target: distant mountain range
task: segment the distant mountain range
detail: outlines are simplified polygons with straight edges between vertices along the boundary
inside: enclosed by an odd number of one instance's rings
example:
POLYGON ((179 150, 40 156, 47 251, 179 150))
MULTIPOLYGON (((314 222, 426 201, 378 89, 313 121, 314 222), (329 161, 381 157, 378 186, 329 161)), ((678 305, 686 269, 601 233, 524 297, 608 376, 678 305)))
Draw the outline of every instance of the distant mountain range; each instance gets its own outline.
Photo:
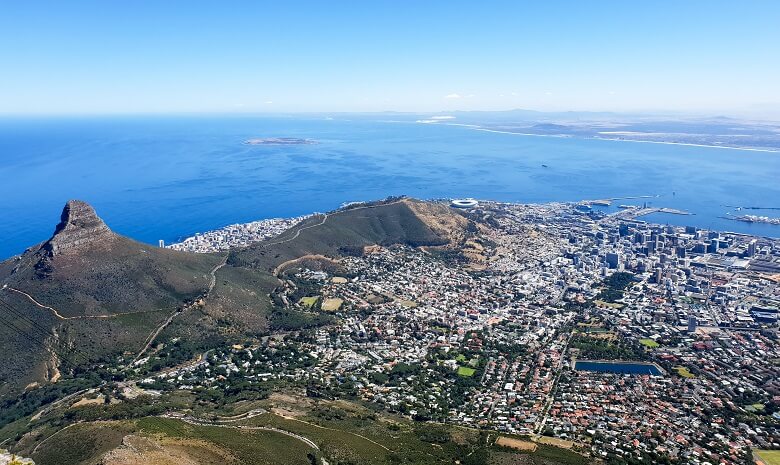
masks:
MULTIPOLYGON (((422 114, 396 113, 382 113, 381 116, 390 116, 394 119, 433 124, 470 126, 474 129, 531 135, 598 139, 680 144, 773 151, 780 151, 780 121, 773 120, 738 118, 723 116, 703 116, 690 114, 599 112, 578 111, 550 112, 518 109, 503 111, 457 111, 422 114)), ((378 114, 362 115, 375 118, 378 114)))

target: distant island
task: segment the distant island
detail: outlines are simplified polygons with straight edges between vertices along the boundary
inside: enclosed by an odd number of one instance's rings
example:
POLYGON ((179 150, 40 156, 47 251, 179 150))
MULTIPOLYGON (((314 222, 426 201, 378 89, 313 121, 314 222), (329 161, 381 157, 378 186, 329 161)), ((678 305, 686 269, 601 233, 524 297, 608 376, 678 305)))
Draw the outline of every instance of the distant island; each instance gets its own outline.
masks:
POLYGON ((315 140, 299 138, 279 137, 281 138, 254 138, 246 140, 244 143, 248 145, 311 145, 319 143, 315 140))

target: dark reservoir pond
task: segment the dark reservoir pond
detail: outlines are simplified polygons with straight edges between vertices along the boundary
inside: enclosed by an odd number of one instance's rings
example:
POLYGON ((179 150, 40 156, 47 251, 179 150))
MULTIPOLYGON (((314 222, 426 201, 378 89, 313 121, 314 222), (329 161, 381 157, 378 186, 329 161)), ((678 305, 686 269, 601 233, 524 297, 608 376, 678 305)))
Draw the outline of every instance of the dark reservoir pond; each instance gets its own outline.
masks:
POLYGON ((608 373, 645 375, 662 376, 662 371, 656 365, 652 364, 636 362, 623 362, 576 360, 574 368, 579 371, 587 371, 608 373))

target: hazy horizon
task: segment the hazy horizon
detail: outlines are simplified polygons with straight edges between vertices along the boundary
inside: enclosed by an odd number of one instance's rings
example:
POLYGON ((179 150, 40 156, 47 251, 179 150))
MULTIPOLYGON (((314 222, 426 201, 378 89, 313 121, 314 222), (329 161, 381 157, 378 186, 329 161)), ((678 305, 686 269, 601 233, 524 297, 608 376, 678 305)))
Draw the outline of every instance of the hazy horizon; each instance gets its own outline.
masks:
POLYGON ((138 2, 130 4, 35 2, 7 6, 0 21, 0 40, 8 45, 0 53, 8 71, 0 77, 0 115, 210 113, 325 113, 497 111, 525 108, 547 112, 573 111, 731 115, 745 118, 780 119, 780 62, 772 60, 780 35, 775 19, 780 15, 780 3, 756 0, 747 7, 729 2, 663 2, 647 5, 607 2, 591 5, 562 1, 541 5, 523 5, 500 1, 485 5, 433 2, 405 9, 389 1, 369 5, 323 4, 302 1, 277 5, 236 4, 229 9, 210 4, 138 2))
MULTIPOLYGON (((264 111, 155 111, 74 112, 17 113, 0 112, 1 119, 78 118, 105 117, 213 117, 223 116, 228 117, 244 116, 248 117, 345 116, 399 115, 423 117, 427 116, 466 115, 509 115, 513 113, 522 114, 527 118, 535 114, 540 118, 562 118, 566 116, 577 118, 583 118, 600 116, 607 119, 612 115, 615 122, 624 121, 628 118, 656 120, 685 120, 732 119, 742 121, 752 121, 772 123, 780 122, 780 107, 776 111, 750 112, 728 111, 718 112, 706 112, 663 110, 645 110, 623 111, 577 109, 565 110, 542 110, 527 108, 512 108, 501 110, 484 110, 480 109, 460 110, 438 110, 424 111, 384 110, 364 111, 342 110, 328 111, 324 110, 312 111, 303 110, 295 111, 268 110, 264 111)), ((447 123, 446 119, 440 122, 447 123)))

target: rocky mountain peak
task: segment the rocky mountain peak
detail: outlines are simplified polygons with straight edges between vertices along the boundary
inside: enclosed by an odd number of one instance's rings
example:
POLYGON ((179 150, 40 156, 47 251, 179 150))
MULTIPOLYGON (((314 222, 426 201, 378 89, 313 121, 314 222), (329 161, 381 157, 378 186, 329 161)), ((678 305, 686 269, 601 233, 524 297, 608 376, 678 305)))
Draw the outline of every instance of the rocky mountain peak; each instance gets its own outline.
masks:
POLYGON ((113 238, 114 234, 103 221, 97 215, 93 207, 84 201, 76 200, 69 200, 65 206, 61 215, 61 221, 57 226, 52 237, 44 246, 52 256, 78 251, 92 244, 113 238))

